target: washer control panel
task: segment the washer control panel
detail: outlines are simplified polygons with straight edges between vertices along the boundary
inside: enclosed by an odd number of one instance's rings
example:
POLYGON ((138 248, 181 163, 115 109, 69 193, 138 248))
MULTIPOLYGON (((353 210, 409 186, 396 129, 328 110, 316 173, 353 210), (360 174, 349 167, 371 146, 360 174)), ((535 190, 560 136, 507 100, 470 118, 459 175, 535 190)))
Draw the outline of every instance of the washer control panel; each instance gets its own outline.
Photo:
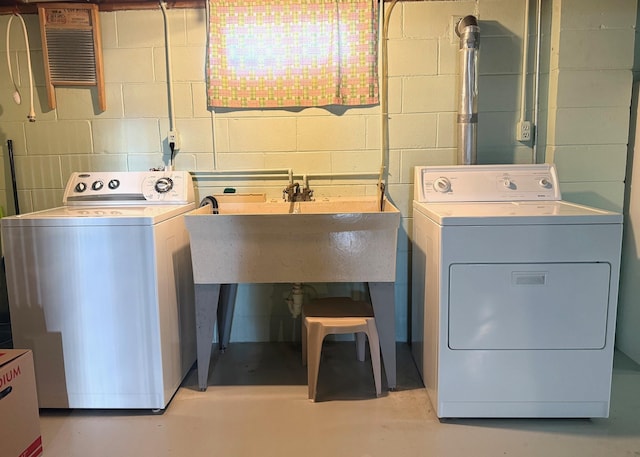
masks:
POLYGON ((561 200, 556 169, 553 164, 515 164, 513 165, 471 165, 449 166, 427 166, 415 168, 414 199, 420 202, 477 202, 504 201, 538 201, 561 200))
POLYGON ((181 204, 191 203, 195 201, 193 180, 188 171, 150 171, 146 172, 77 172, 72 174, 67 184, 63 198, 63 203, 70 206, 79 205, 120 205, 181 204))

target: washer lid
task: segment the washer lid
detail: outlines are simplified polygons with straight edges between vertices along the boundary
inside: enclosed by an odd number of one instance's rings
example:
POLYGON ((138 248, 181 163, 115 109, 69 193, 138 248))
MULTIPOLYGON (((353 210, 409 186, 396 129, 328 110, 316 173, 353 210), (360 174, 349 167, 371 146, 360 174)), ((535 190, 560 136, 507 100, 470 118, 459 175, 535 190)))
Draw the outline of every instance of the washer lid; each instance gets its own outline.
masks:
POLYGON ((548 224, 622 224, 622 214, 568 202, 564 201, 527 201, 505 202, 483 202, 421 203, 414 201, 413 206, 415 215, 422 214, 440 225, 457 225, 462 226, 481 225, 525 225, 548 224))
POLYGON ((4 227, 65 226, 92 226, 153 225, 194 209, 195 203, 183 205, 124 206, 80 206, 76 207, 66 206, 28 213, 21 215, 6 217, 0 220, 4 227))

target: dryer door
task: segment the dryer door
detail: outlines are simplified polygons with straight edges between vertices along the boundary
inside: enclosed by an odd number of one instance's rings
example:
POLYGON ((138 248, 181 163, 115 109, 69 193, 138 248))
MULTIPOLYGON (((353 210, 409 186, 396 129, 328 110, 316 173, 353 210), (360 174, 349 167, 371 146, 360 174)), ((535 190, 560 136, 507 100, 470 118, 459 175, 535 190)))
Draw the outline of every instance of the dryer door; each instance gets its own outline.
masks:
POLYGON ((607 263, 551 263, 547 264, 451 264, 450 269, 449 296, 449 335, 448 344, 451 349, 601 349, 605 344, 611 266, 607 263))

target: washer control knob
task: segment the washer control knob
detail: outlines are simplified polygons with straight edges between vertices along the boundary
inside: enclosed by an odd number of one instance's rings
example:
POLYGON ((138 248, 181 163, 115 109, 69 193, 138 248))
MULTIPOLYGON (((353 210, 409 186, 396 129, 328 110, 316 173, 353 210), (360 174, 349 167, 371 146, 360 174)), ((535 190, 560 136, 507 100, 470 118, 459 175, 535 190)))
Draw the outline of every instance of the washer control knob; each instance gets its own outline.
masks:
POLYGON ((86 183, 82 182, 78 182, 80 183, 77 183, 74 189, 75 189, 75 191, 80 193, 84 192, 87 188, 87 187, 86 183))
POLYGON ((433 183, 433 187, 436 192, 438 192, 445 193, 450 191, 451 189, 451 183, 449 179, 445 177, 440 177, 436 179, 435 179, 433 183))
POLYGON ((173 182, 171 178, 167 177, 162 177, 157 180, 155 184, 155 190, 160 193, 166 193, 170 191, 173 187, 173 182))
POLYGON ((515 188, 515 186, 513 182, 508 178, 504 178, 502 181, 504 188, 509 189, 515 188))
POLYGON ((111 179, 108 184, 109 189, 114 190, 118 188, 120 184, 120 181, 117 179, 111 179))
POLYGON ((101 190, 104 186, 104 184, 102 181, 98 180, 98 181, 93 182, 91 188, 92 186, 92 190, 97 191, 101 190))
POLYGON ((551 182, 546 178, 541 178, 538 182, 541 187, 546 188, 551 188, 551 182))

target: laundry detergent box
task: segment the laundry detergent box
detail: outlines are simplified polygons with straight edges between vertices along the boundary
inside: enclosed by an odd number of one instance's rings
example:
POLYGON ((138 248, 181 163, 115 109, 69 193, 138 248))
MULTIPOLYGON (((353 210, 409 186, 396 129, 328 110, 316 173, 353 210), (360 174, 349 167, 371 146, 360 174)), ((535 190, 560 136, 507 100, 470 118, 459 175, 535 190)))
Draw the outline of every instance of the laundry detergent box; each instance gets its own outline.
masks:
POLYGON ((0 457, 37 457, 43 454, 33 358, 31 350, 12 349, 0 349, 0 457))

